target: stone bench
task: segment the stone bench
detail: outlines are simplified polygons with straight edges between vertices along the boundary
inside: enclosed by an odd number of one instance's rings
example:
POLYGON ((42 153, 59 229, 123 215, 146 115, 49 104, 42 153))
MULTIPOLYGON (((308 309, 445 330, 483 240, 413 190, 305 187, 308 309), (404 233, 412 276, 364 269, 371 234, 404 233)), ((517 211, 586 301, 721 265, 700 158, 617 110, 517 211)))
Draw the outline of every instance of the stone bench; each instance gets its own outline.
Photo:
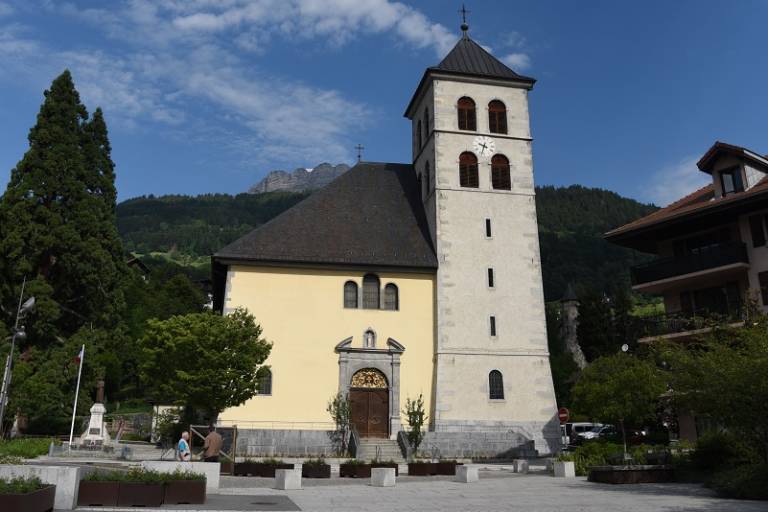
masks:
POLYGON ((208 462, 192 462, 170 461, 143 461, 141 465, 144 469, 157 471, 161 473, 172 473, 178 470, 183 471, 189 471, 193 473, 204 474, 206 477, 206 491, 210 493, 214 493, 218 492, 220 485, 220 463, 208 462))
POLYGON ((396 476, 394 468, 371 468, 371 486, 380 487, 393 487, 396 483, 396 476))
POLYGON ((477 466, 471 466, 464 464, 466 465, 456 466, 456 474, 454 478, 454 481, 462 483, 471 483, 479 481, 479 472, 477 466))
POLYGON ((553 464, 554 476, 560 478, 573 478, 576 476, 575 471, 575 463, 571 461, 555 461, 553 464))
POLYGON ((275 489, 282 490, 298 490, 302 488, 301 483, 302 476, 301 475, 301 469, 277 469, 275 472, 275 489))

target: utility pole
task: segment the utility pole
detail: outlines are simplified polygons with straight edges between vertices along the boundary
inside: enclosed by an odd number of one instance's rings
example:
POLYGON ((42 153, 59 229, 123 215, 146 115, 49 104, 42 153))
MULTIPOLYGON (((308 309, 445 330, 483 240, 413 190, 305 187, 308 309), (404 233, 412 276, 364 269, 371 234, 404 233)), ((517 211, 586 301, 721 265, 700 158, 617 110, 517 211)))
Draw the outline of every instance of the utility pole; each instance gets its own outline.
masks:
POLYGON ((26 301, 22 303, 26 281, 26 276, 23 282, 18 304, 15 322, 11 339, 11 349, 7 358, 5 368, 2 384, 0 391, 0 432, 2 432, 2 428, 5 411, 7 405, 12 374, 13 362, 16 340, 23 341, 26 337, 25 326, 19 327, 20 319, 24 317, 26 314, 34 309, 35 302, 35 298, 31 297, 26 301))

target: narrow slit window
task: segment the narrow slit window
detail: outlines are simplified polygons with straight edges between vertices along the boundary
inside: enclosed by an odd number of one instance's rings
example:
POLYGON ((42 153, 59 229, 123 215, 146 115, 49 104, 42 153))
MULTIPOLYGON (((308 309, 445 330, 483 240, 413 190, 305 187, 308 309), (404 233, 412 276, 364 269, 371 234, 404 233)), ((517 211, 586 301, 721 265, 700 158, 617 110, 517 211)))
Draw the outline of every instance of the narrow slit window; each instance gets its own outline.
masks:
POLYGON ((488 279, 488 287, 493 288, 494 288, 495 284, 494 279, 494 270, 493 268, 489 268, 487 269, 488 279))
POLYGON ((492 237, 491 220, 492 219, 486 218, 485 221, 485 233, 487 238, 491 238, 492 237))
POLYGON ((496 317, 494 316, 490 316, 490 335, 492 336, 496 336, 497 334, 496 317))

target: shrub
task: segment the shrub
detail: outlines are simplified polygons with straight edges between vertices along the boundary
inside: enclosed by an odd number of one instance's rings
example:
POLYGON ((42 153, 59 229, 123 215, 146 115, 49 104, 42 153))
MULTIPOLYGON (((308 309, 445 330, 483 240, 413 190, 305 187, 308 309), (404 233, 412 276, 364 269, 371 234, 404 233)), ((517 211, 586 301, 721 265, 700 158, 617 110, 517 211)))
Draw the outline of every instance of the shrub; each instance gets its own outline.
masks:
POLYGON ((371 462, 372 466, 377 464, 382 465, 397 465, 397 462, 392 459, 386 460, 381 460, 373 459, 371 462))
POLYGON ((324 459, 322 458, 318 458, 316 459, 310 459, 304 462, 302 466, 309 467, 318 467, 327 465, 324 459))
POLYGON ((280 459, 270 458, 266 458, 268 459, 264 459, 261 461, 255 461, 258 463, 269 465, 283 465, 284 461, 280 459))
POLYGON ((768 500, 768 464, 750 464, 740 466, 718 473, 707 485, 712 488, 720 495, 724 497, 740 499, 768 500))
POLYGON ((13 456, 7 455, 0 455, 0 465, 12 465, 23 464, 24 460, 20 457, 13 456))
POLYGON ((180 481, 205 481, 207 476, 203 475, 205 474, 192 472, 191 470, 184 470, 178 469, 171 473, 163 473, 162 478, 165 482, 180 481))
POLYGON ((113 471, 94 471, 88 474, 83 479, 87 481, 100 482, 118 482, 127 480, 127 473, 123 471, 111 470, 113 471))
POLYGON ((50 443, 56 441, 50 438, 21 438, 4 441, 0 441, 0 456, 13 456, 28 459, 35 458, 39 456, 48 454, 50 443))
POLYGON ((709 471, 724 467, 729 467, 750 462, 756 462, 754 455, 747 445, 735 435, 728 432, 720 431, 706 433, 700 437, 697 442, 695 451, 691 454, 691 459, 694 465, 700 469, 709 471))
POLYGON ((47 486, 37 477, 17 477, 10 479, 0 478, 0 495, 9 494, 27 494, 41 489, 47 486))
POLYGON ((125 481, 130 482, 150 484, 159 484, 164 482, 165 478, 163 474, 153 470, 147 470, 140 468, 131 468, 125 476, 125 481))
POLYGON ((368 464, 365 461, 356 459, 349 459, 344 462, 345 465, 351 465, 355 466, 360 465, 364 465, 368 464))
POLYGON ((573 461, 575 466, 576 474, 580 476, 587 476, 589 466, 598 466, 608 464, 608 459, 612 457, 623 453, 623 446, 618 444, 602 442, 588 442, 577 448, 572 454, 562 455, 557 460, 566 461, 573 461))

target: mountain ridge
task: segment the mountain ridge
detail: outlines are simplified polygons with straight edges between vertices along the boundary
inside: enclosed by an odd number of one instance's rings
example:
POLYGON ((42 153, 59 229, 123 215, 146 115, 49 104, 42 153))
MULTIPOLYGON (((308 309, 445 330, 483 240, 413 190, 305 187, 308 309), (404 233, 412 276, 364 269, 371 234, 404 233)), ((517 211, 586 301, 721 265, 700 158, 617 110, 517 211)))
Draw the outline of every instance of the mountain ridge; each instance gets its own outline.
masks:
POLYGON ((299 193, 322 188, 350 169, 349 165, 342 163, 334 165, 324 162, 312 168, 297 168, 293 171, 275 170, 271 171, 260 181, 248 189, 249 194, 259 194, 278 191, 299 193))

